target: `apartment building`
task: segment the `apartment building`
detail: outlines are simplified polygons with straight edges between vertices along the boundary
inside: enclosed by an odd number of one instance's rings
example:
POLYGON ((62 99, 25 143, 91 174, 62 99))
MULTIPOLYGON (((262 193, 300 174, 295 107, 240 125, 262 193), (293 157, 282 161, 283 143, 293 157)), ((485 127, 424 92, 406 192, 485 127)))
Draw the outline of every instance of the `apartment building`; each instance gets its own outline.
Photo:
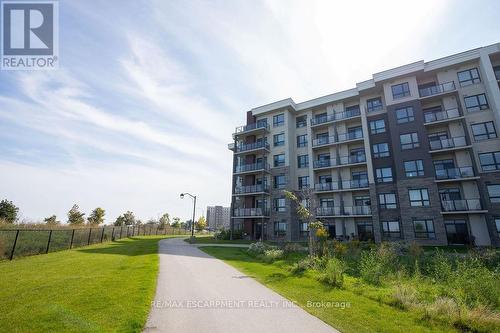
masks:
POLYGON ((307 238, 307 224, 298 218, 294 204, 285 198, 283 190, 299 192, 309 187, 313 192, 315 216, 328 228, 330 237, 342 239, 416 241, 423 245, 474 244, 480 246, 500 246, 500 88, 500 43, 426 62, 420 61, 374 74, 371 79, 357 84, 355 88, 296 104, 291 98, 255 108, 247 112, 245 125, 236 128, 229 148, 233 153, 231 228, 244 230, 248 238, 281 239, 291 241, 307 238))
POLYGON ((230 225, 230 207, 216 206, 207 206, 207 224, 211 231, 212 230, 229 229, 230 225))

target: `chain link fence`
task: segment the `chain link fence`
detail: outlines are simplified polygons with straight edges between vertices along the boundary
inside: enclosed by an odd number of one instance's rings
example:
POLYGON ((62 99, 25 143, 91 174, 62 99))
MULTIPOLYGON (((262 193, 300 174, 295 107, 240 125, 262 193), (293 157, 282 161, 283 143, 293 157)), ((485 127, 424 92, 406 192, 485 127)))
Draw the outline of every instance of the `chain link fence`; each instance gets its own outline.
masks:
POLYGON ((190 234, 188 230, 168 226, 162 227, 155 225, 140 225, 136 226, 107 226, 96 228, 81 228, 33 229, 16 229, 10 228, 4 229, 0 229, 0 260, 10 259, 11 260, 15 257, 19 257, 53 252, 96 244, 128 237, 148 235, 185 235, 190 234))

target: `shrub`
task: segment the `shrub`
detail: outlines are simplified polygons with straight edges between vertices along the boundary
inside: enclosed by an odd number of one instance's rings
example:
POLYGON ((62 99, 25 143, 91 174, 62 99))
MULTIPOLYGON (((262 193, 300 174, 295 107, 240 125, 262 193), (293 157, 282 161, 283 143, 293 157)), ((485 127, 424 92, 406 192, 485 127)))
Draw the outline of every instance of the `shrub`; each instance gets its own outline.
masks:
MULTIPOLYGON (((230 240, 231 236, 231 231, 228 229, 221 229, 214 234, 214 238, 218 240, 230 240)), ((241 239, 243 238, 243 234, 241 230, 234 230, 233 233, 233 239, 241 239)))
POLYGON ((321 281, 330 285, 334 287, 340 288, 343 286, 344 278, 344 274, 346 270, 347 266, 346 266, 345 262, 340 259, 336 258, 330 258, 327 262, 325 267, 320 277, 321 281))
POLYGON ((270 250, 265 250, 262 259, 267 263, 271 263, 275 261, 276 260, 281 259, 284 255, 284 251, 279 249, 268 249, 270 250))
POLYGON ((317 257, 306 257, 293 264, 290 268, 290 272, 294 275, 300 275, 309 269, 315 269, 321 267, 319 263, 320 259, 317 257))
POLYGON ((394 300, 392 304, 401 309, 408 309, 417 305, 418 305, 417 291, 413 286, 405 284, 397 284, 392 295, 394 300))
POLYGON ((441 250, 437 249, 435 253, 430 260, 428 270, 431 277, 438 281, 446 283, 452 276, 453 267, 452 262, 448 256, 441 250))
POLYGON ((334 241, 333 246, 334 255, 338 258, 340 258, 344 257, 348 249, 348 246, 344 243, 334 241))
POLYGON ((251 243, 247 251, 250 255, 254 255, 264 254, 265 251, 271 248, 270 247, 270 246, 262 242, 251 243))
POLYGON ((453 322, 460 314, 460 307, 458 303, 454 299, 447 297, 439 297, 431 304, 426 308, 427 312, 432 318, 441 317, 445 319, 449 322, 453 322))
POLYGON ((360 275, 363 280, 369 283, 376 285, 380 285, 381 281, 381 278, 383 274, 383 269, 382 262, 379 260, 377 251, 373 250, 362 252, 360 262, 360 275))
POLYGON ((283 250, 285 254, 289 254, 290 253, 303 251, 304 249, 300 244, 296 243, 288 242, 283 246, 283 250))

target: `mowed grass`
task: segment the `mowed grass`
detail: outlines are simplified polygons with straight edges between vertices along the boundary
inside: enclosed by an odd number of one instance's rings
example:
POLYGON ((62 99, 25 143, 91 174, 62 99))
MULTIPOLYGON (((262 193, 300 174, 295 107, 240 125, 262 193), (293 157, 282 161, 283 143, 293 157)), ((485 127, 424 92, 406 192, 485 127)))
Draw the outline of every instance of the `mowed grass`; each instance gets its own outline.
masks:
POLYGON ((159 240, 168 236, 140 236, 77 249, 17 259, 11 262, 7 261, 0 262, 0 332, 140 332, 145 324, 155 290, 159 261, 157 253, 159 240))
MULTIPOLYGON (((196 235, 195 238, 196 238, 195 243, 202 244, 250 244, 256 241, 238 239, 236 240, 223 240, 215 239, 214 236, 210 235, 196 235)), ((189 242, 189 238, 188 238, 184 241, 189 242)))
MULTIPOLYGON (((238 248, 204 247, 200 249, 211 255, 223 260, 247 275, 252 277, 283 296, 293 301, 310 313, 344 333, 357 332, 456 332, 455 328, 438 323, 425 321, 416 313, 409 311, 403 311, 385 304, 374 299, 373 295, 369 298, 360 293, 356 293, 348 290, 332 288, 320 282, 309 271, 302 276, 293 276, 288 269, 293 260, 282 260, 269 264, 258 261, 248 255, 245 249, 238 248), (335 303, 319 307, 308 306, 308 302, 347 302, 351 305, 345 308, 335 307, 335 303)), ((353 284, 355 281, 346 276, 345 284, 353 284)))

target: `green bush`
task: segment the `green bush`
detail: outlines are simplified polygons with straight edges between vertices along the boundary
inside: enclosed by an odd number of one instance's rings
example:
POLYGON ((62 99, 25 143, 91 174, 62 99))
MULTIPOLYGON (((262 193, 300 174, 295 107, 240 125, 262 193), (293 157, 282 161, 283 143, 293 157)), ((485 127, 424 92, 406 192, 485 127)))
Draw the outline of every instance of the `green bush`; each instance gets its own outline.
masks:
POLYGON ((376 285, 381 285, 381 279, 384 273, 384 269, 382 263, 378 257, 378 252, 374 250, 370 250, 362 253, 360 261, 360 275, 363 280, 371 284, 376 285))
POLYGON ((268 249, 270 250, 265 250, 263 255, 262 258, 266 263, 271 263, 275 261, 276 260, 283 258, 284 254, 284 251, 279 249, 268 249))
POLYGON ((329 259, 328 260, 324 269, 320 277, 321 281, 335 287, 339 288, 343 287, 344 279, 344 274, 347 268, 347 266, 343 260, 334 257, 329 259))
POLYGON ((274 248, 262 242, 251 243, 247 251, 250 255, 255 256, 259 255, 264 254, 265 251, 274 248))

